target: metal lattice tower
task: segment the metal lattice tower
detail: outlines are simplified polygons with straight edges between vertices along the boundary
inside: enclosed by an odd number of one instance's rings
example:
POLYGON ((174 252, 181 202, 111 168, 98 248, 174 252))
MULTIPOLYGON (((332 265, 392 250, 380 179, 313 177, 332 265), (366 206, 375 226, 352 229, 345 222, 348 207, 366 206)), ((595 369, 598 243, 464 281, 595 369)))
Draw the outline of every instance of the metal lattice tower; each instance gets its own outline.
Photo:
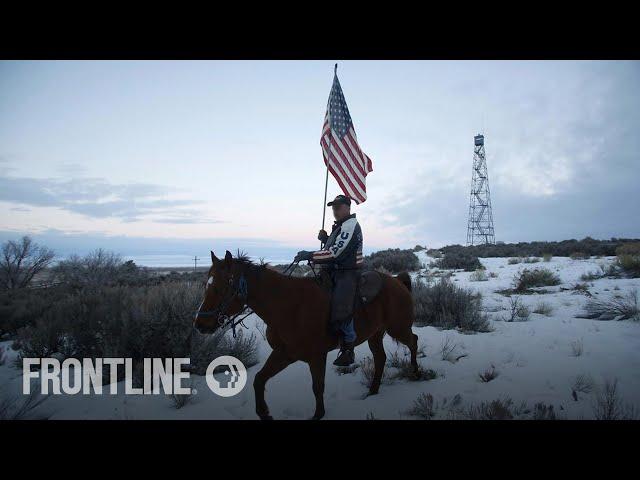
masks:
POLYGON ((488 175, 484 144, 484 136, 479 134, 474 137, 474 149, 473 168, 468 221, 467 240, 467 245, 491 244, 495 244, 494 227, 493 222, 488 175))

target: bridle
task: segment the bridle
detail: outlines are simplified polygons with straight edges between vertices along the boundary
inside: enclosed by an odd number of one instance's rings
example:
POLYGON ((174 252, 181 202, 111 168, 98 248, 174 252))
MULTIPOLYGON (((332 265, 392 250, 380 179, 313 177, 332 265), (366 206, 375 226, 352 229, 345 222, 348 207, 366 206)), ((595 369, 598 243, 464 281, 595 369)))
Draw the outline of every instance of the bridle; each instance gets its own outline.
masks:
MULTIPOLYGON (((229 327, 232 329, 233 337, 236 338, 236 327, 241 324, 245 329, 249 328, 241 322, 255 312, 247 305, 248 294, 248 285, 243 271, 241 274, 236 286, 234 287, 235 280, 233 275, 229 278, 228 288, 221 302, 212 310, 195 312, 197 316, 210 317, 214 316, 217 317, 219 327, 225 329, 229 327), (242 302, 242 307, 240 311, 232 315, 228 315, 224 312, 235 297, 242 302)), ((282 273, 290 277, 299 262, 294 260, 282 273)), ((315 278, 318 279, 315 269, 311 266, 311 262, 309 262, 315 278)))
POLYGON ((239 324, 248 329, 242 322, 250 315, 254 313, 247 304, 248 292, 248 285, 243 272, 234 288, 234 276, 230 277, 225 295, 219 304, 212 310, 196 312, 197 316, 209 317, 216 316, 220 327, 224 329, 231 327, 234 339, 236 336, 236 328, 239 324), (242 307, 240 311, 230 316, 224 312, 235 298, 239 299, 242 303, 242 307))

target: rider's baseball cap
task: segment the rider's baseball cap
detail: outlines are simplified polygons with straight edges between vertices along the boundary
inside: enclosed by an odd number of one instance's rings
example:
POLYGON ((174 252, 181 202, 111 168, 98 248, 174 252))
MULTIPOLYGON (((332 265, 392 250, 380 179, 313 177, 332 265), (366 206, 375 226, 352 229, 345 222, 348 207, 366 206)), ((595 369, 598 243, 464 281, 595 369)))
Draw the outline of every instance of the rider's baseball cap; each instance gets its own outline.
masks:
POLYGON ((350 198, 344 195, 337 195, 334 199, 334 200, 329 202, 326 206, 331 206, 340 204, 344 204, 350 206, 351 202, 350 198))

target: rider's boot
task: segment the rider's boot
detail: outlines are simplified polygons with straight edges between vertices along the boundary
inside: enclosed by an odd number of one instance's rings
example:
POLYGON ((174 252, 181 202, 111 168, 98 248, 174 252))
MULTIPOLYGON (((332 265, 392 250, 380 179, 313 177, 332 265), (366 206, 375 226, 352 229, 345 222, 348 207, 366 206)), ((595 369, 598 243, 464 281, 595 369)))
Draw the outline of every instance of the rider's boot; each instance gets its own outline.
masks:
POLYGON ((343 342, 339 355, 333 363, 333 365, 344 367, 351 365, 355 361, 354 348, 355 345, 354 342, 343 342))

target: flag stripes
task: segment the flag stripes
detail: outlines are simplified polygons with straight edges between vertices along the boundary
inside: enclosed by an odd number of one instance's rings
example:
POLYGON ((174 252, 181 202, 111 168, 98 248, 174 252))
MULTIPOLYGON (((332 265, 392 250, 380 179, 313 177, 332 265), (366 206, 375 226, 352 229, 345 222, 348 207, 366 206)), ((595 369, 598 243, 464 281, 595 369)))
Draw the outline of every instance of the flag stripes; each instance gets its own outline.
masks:
POLYGON ((322 148, 324 162, 344 193, 359 204, 367 200, 366 185, 366 177, 373 169, 371 160, 360 148, 349 112, 336 74, 331 91, 325 116, 320 143, 322 148))

